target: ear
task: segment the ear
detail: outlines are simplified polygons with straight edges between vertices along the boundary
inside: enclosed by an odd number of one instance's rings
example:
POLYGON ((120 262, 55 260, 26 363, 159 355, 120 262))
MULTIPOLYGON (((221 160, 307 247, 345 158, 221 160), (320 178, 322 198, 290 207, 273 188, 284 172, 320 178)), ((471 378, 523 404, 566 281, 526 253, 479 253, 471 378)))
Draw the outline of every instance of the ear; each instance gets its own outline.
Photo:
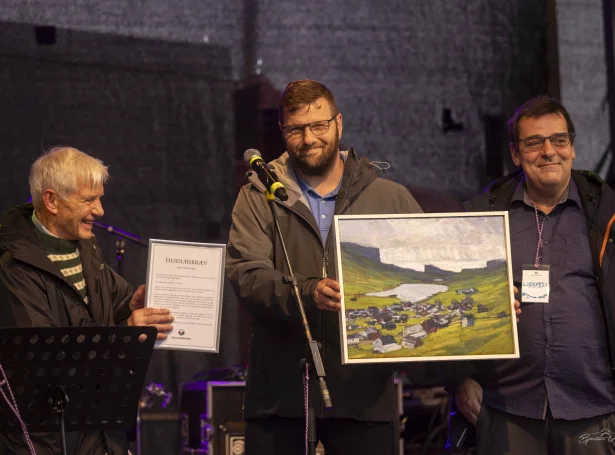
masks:
POLYGON ((511 156, 513 161, 516 166, 521 166, 521 163, 518 150, 514 143, 511 142, 509 145, 509 149, 511 153, 511 156))
POLYGON ((575 150, 574 145, 571 146, 572 152, 572 160, 576 159, 576 154, 575 150))
POLYGON ((285 119, 287 113, 287 109, 284 107, 282 110, 282 112, 278 114, 278 126, 280 130, 281 133, 284 134, 284 131, 283 131, 285 119))
POLYGON ((339 113, 335 120, 337 125, 338 131, 338 139, 341 139, 342 135, 343 125, 343 118, 341 113, 339 113))
POLYGON ((45 210, 55 215, 57 214, 58 210, 58 199, 55 191, 50 189, 46 189, 43 194, 43 203, 45 210))

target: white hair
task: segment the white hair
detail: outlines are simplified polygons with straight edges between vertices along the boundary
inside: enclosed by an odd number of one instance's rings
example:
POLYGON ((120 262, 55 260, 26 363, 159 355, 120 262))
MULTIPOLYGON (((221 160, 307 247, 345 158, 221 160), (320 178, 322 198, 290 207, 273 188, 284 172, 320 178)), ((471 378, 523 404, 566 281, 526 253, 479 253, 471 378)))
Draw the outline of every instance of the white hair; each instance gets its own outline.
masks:
POLYGON ((43 206, 43 194, 48 189, 55 191, 59 197, 64 199, 76 191, 79 181, 93 189, 105 183, 109 176, 107 166, 103 162, 84 153, 74 148, 66 146, 55 147, 44 153, 32 164, 29 181, 33 205, 36 210, 41 210, 43 206))

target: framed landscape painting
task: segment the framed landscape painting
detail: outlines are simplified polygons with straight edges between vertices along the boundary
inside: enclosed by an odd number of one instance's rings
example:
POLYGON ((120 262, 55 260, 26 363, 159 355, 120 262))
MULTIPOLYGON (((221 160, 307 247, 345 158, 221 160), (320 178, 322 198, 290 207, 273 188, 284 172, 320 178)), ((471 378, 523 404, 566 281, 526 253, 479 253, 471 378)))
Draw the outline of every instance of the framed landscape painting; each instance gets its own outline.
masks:
POLYGON ((334 220, 338 280, 341 286, 342 306, 340 313, 340 328, 343 363, 363 363, 518 358, 519 354, 512 275, 507 211, 471 213, 393 215, 337 215, 334 220))

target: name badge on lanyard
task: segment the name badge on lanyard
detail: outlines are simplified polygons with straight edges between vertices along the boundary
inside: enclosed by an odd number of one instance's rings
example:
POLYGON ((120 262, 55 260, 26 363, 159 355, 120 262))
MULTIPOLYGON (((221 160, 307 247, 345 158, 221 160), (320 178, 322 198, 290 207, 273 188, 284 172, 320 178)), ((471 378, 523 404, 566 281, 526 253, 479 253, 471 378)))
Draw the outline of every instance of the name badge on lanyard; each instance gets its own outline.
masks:
POLYGON ((535 206, 536 221, 538 232, 538 241, 534 265, 523 265, 522 276, 522 281, 521 298, 523 303, 548 303, 550 290, 549 265, 542 264, 543 237, 542 236, 546 216, 541 223, 539 222, 538 211, 535 206))
POLYGON ((524 303, 548 303, 549 301, 550 286, 549 275, 549 265, 542 265, 537 268, 533 265, 524 265, 522 273, 522 292, 521 301, 524 303))

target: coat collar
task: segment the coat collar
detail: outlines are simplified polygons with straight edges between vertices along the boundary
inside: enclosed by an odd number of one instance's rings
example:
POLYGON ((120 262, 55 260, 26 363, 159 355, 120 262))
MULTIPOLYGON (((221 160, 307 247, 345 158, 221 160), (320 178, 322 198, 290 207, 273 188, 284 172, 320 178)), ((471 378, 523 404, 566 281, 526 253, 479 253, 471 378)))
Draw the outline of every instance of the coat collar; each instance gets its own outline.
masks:
MULTIPOLYGON (((39 243, 34 226, 31 221, 32 214, 34 209, 31 203, 9 209, 0 226, 0 255, 9 252, 14 259, 51 274, 63 281, 68 283, 62 274, 58 265, 49 260, 39 243)), ((94 237, 87 240, 78 241, 78 245, 87 285, 91 286, 89 280, 98 274, 101 266, 104 262, 94 237)))

